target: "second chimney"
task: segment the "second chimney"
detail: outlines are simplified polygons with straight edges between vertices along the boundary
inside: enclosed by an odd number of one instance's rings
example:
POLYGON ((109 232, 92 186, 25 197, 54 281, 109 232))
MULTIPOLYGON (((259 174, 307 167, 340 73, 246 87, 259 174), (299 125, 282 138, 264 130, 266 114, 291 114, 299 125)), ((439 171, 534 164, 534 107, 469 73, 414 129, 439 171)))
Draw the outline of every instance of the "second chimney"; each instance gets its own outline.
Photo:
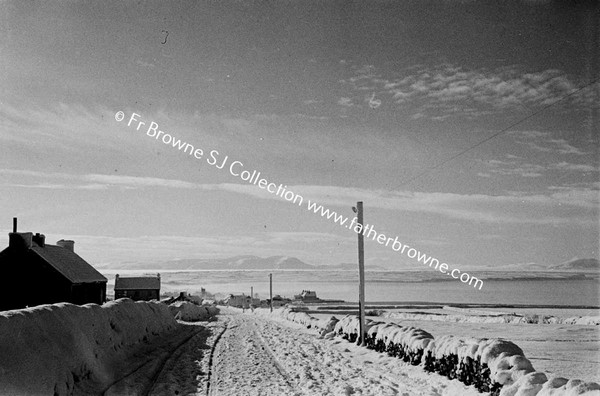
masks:
POLYGON ((40 247, 44 247, 45 245, 45 235, 43 234, 37 233, 33 236, 32 240, 40 247))
POLYGON ((57 242, 57 246, 67 249, 71 251, 74 251, 74 241, 72 240, 66 240, 62 239, 58 241, 57 242))

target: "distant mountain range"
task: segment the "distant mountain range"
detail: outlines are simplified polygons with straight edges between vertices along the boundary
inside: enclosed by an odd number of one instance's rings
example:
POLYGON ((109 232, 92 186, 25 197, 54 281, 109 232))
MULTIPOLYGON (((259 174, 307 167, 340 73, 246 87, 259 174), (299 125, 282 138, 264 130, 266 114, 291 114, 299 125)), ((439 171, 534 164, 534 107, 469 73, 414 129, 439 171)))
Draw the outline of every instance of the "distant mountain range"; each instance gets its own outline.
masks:
POLYGON ((562 264, 557 265, 550 268, 556 270, 567 270, 590 271, 596 271, 600 270, 600 261, 596 259, 591 258, 587 259, 575 259, 562 264))
MULTIPOLYGON (((283 256, 273 256, 264 258, 250 255, 242 255, 229 258, 215 259, 181 259, 162 262, 133 262, 114 264, 99 267, 119 269, 122 268, 133 269, 156 270, 166 269, 173 270, 354 270, 358 268, 357 264, 353 263, 344 263, 332 265, 325 265, 317 266, 308 264, 295 257, 283 256)), ((369 270, 387 270, 382 267, 369 265, 369 270)))
MULTIPOLYGON (((351 271, 359 269, 357 263, 343 263, 331 265, 310 265, 295 257, 283 256, 260 257, 251 255, 242 255, 228 258, 212 259, 183 259, 155 262, 132 262, 98 265, 98 268, 111 269, 154 270, 271 270, 332 270, 351 271)), ((596 259, 577 259, 561 264, 548 267, 537 264, 522 264, 507 266, 501 269, 507 271, 529 271, 533 272, 554 271, 587 272, 600 271, 600 262, 596 259)), ((392 269, 369 264, 367 271, 388 271, 392 269)), ((397 268, 399 272, 407 268, 397 268)), ((490 270, 482 268, 481 270, 490 270)))

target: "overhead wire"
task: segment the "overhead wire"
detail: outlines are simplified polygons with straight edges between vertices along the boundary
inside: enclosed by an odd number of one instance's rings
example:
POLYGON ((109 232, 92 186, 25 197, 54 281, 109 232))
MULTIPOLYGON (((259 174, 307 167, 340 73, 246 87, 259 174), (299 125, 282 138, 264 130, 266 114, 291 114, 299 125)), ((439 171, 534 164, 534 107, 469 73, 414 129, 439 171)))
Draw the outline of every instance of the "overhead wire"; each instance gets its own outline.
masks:
POLYGON ((516 126, 521 124, 561 102, 584 90, 600 81, 599 77, 585 85, 567 94, 555 101, 547 105, 527 116, 513 123, 499 131, 478 142, 442 161, 428 168, 416 175, 404 181, 391 189, 394 190, 400 187, 409 184, 426 175, 470 151, 499 136, 507 132, 516 126))

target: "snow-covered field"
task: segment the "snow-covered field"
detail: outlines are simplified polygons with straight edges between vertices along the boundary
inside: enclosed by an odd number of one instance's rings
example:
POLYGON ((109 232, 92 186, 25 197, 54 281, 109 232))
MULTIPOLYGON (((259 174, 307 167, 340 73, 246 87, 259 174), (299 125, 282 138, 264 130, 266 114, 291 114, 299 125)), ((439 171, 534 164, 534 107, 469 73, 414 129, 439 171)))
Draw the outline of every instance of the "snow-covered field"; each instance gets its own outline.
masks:
MULTIPOLYGON (((483 310, 449 309, 420 309, 388 310, 381 312, 381 316, 368 318, 374 320, 397 323, 406 326, 412 326, 426 330, 436 337, 447 335, 455 335, 463 337, 505 338, 514 342, 521 347, 536 369, 549 373, 569 378, 580 378, 600 383, 600 326, 574 323, 598 323, 600 319, 595 311, 590 310, 558 309, 551 310, 527 309, 496 310, 487 308, 483 310), (496 317, 486 316, 493 313, 500 314, 496 317), (532 318, 538 318, 534 323, 528 322, 532 318), (516 313, 528 319, 512 315, 516 313)), ((311 313, 311 315, 320 318, 330 317, 332 311, 327 313, 311 313)), ((344 314, 332 312, 341 319, 344 314)))
POLYGON ((394 318, 372 318, 378 320, 394 322, 425 329, 436 337, 449 334, 457 335, 464 337, 504 338, 512 341, 520 347, 536 369, 542 371, 568 378, 577 378, 600 383, 600 326, 586 325, 548 324, 537 325, 533 324, 472 323, 462 323, 426 320, 402 320, 394 318))

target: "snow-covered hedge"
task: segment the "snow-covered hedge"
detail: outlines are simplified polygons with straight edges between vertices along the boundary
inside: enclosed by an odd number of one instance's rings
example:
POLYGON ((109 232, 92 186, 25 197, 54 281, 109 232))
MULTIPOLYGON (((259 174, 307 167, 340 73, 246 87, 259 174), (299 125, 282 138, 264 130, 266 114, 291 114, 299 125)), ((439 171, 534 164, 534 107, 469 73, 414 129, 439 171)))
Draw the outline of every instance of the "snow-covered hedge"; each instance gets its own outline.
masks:
MULTIPOLYGON (((585 382, 578 380, 568 380, 560 377, 548 378, 545 373, 537 372, 519 347, 512 342, 502 339, 480 339, 470 338, 464 339, 449 335, 435 339, 429 332, 410 326, 404 326, 394 323, 378 322, 367 319, 365 324, 367 335, 365 341, 366 347, 399 358, 408 363, 421 366, 424 370, 437 373, 451 379, 456 379, 468 385, 472 385, 482 392, 488 392, 493 396, 565 396, 585 394, 600 396, 600 385, 592 382, 585 382)), ((322 335, 332 332, 351 342, 360 344, 359 317, 347 315, 338 321, 335 317, 320 321, 303 312, 293 312, 288 309, 274 310, 273 315, 311 327, 319 329, 322 335)))
MULTIPOLYGON (((359 317, 355 316, 347 315, 338 321, 334 328, 334 332, 350 342, 360 344, 363 342, 359 334, 360 332, 360 324, 359 317)), ((365 330, 368 331, 371 327, 380 323, 381 322, 376 322, 366 318, 365 323, 365 330)))
POLYGON ((192 322, 208 320, 218 314, 219 310, 214 306, 205 306, 199 305, 186 301, 178 301, 169 305, 169 309, 175 318, 175 319, 190 322, 192 322))
POLYGON ((380 316, 403 320, 422 320, 462 323, 500 323, 523 324, 561 324, 584 325, 600 325, 600 316, 585 316, 563 317, 557 317, 549 315, 530 315, 526 316, 504 313, 499 313, 491 311, 485 311, 453 307, 444 307, 445 310, 460 312, 457 314, 435 313, 411 312, 384 312, 380 316))
POLYGON ((273 316, 289 321, 297 323, 307 328, 312 328, 317 330, 323 335, 327 333, 332 332, 338 320, 338 319, 333 316, 325 319, 318 319, 311 316, 304 312, 296 312, 288 308, 280 308, 276 309, 271 313, 269 309, 257 308, 254 312, 261 315, 274 317, 273 316))
POLYGON ((115 373, 113 368, 117 367, 143 343, 151 342, 153 337, 175 330, 178 325, 166 305, 152 302, 134 302, 128 299, 122 299, 102 305, 90 304, 81 306, 65 303, 46 305, 25 309, 0 312, 0 395, 71 395, 84 380, 101 386, 110 384, 119 373, 115 373))
POLYGON ((453 336, 443 336, 429 344, 425 351, 422 363, 426 371, 436 372, 451 379, 455 378, 468 385, 473 385, 482 392, 489 392, 493 395, 498 393, 503 386, 512 384, 525 375, 535 371, 529 360, 524 355, 522 350, 512 342, 501 339, 476 339, 472 338, 464 339, 453 336))
MULTIPOLYGON (((450 379, 456 379, 468 385, 474 385, 480 392, 490 392, 491 396, 576 395, 592 390, 600 389, 600 385, 577 380, 571 381, 549 381, 544 373, 536 372, 531 363, 525 356, 521 348, 509 341, 501 339, 463 339, 449 335, 436 339, 426 331, 412 327, 406 327, 393 323, 375 322, 366 320, 366 347, 397 357, 413 365, 421 365, 424 370, 446 376, 450 379)), ((339 321, 334 331, 351 342, 359 342, 359 318, 355 316, 346 316, 339 321)))
POLYGON ((433 336, 429 333, 423 330, 411 326, 406 327, 391 323, 385 323, 381 322, 369 327, 367 333, 367 348, 373 349, 382 352, 386 352, 391 356, 399 358, 413 365, 420 365, 424 352, 427 347, 433 340, 433 336))

